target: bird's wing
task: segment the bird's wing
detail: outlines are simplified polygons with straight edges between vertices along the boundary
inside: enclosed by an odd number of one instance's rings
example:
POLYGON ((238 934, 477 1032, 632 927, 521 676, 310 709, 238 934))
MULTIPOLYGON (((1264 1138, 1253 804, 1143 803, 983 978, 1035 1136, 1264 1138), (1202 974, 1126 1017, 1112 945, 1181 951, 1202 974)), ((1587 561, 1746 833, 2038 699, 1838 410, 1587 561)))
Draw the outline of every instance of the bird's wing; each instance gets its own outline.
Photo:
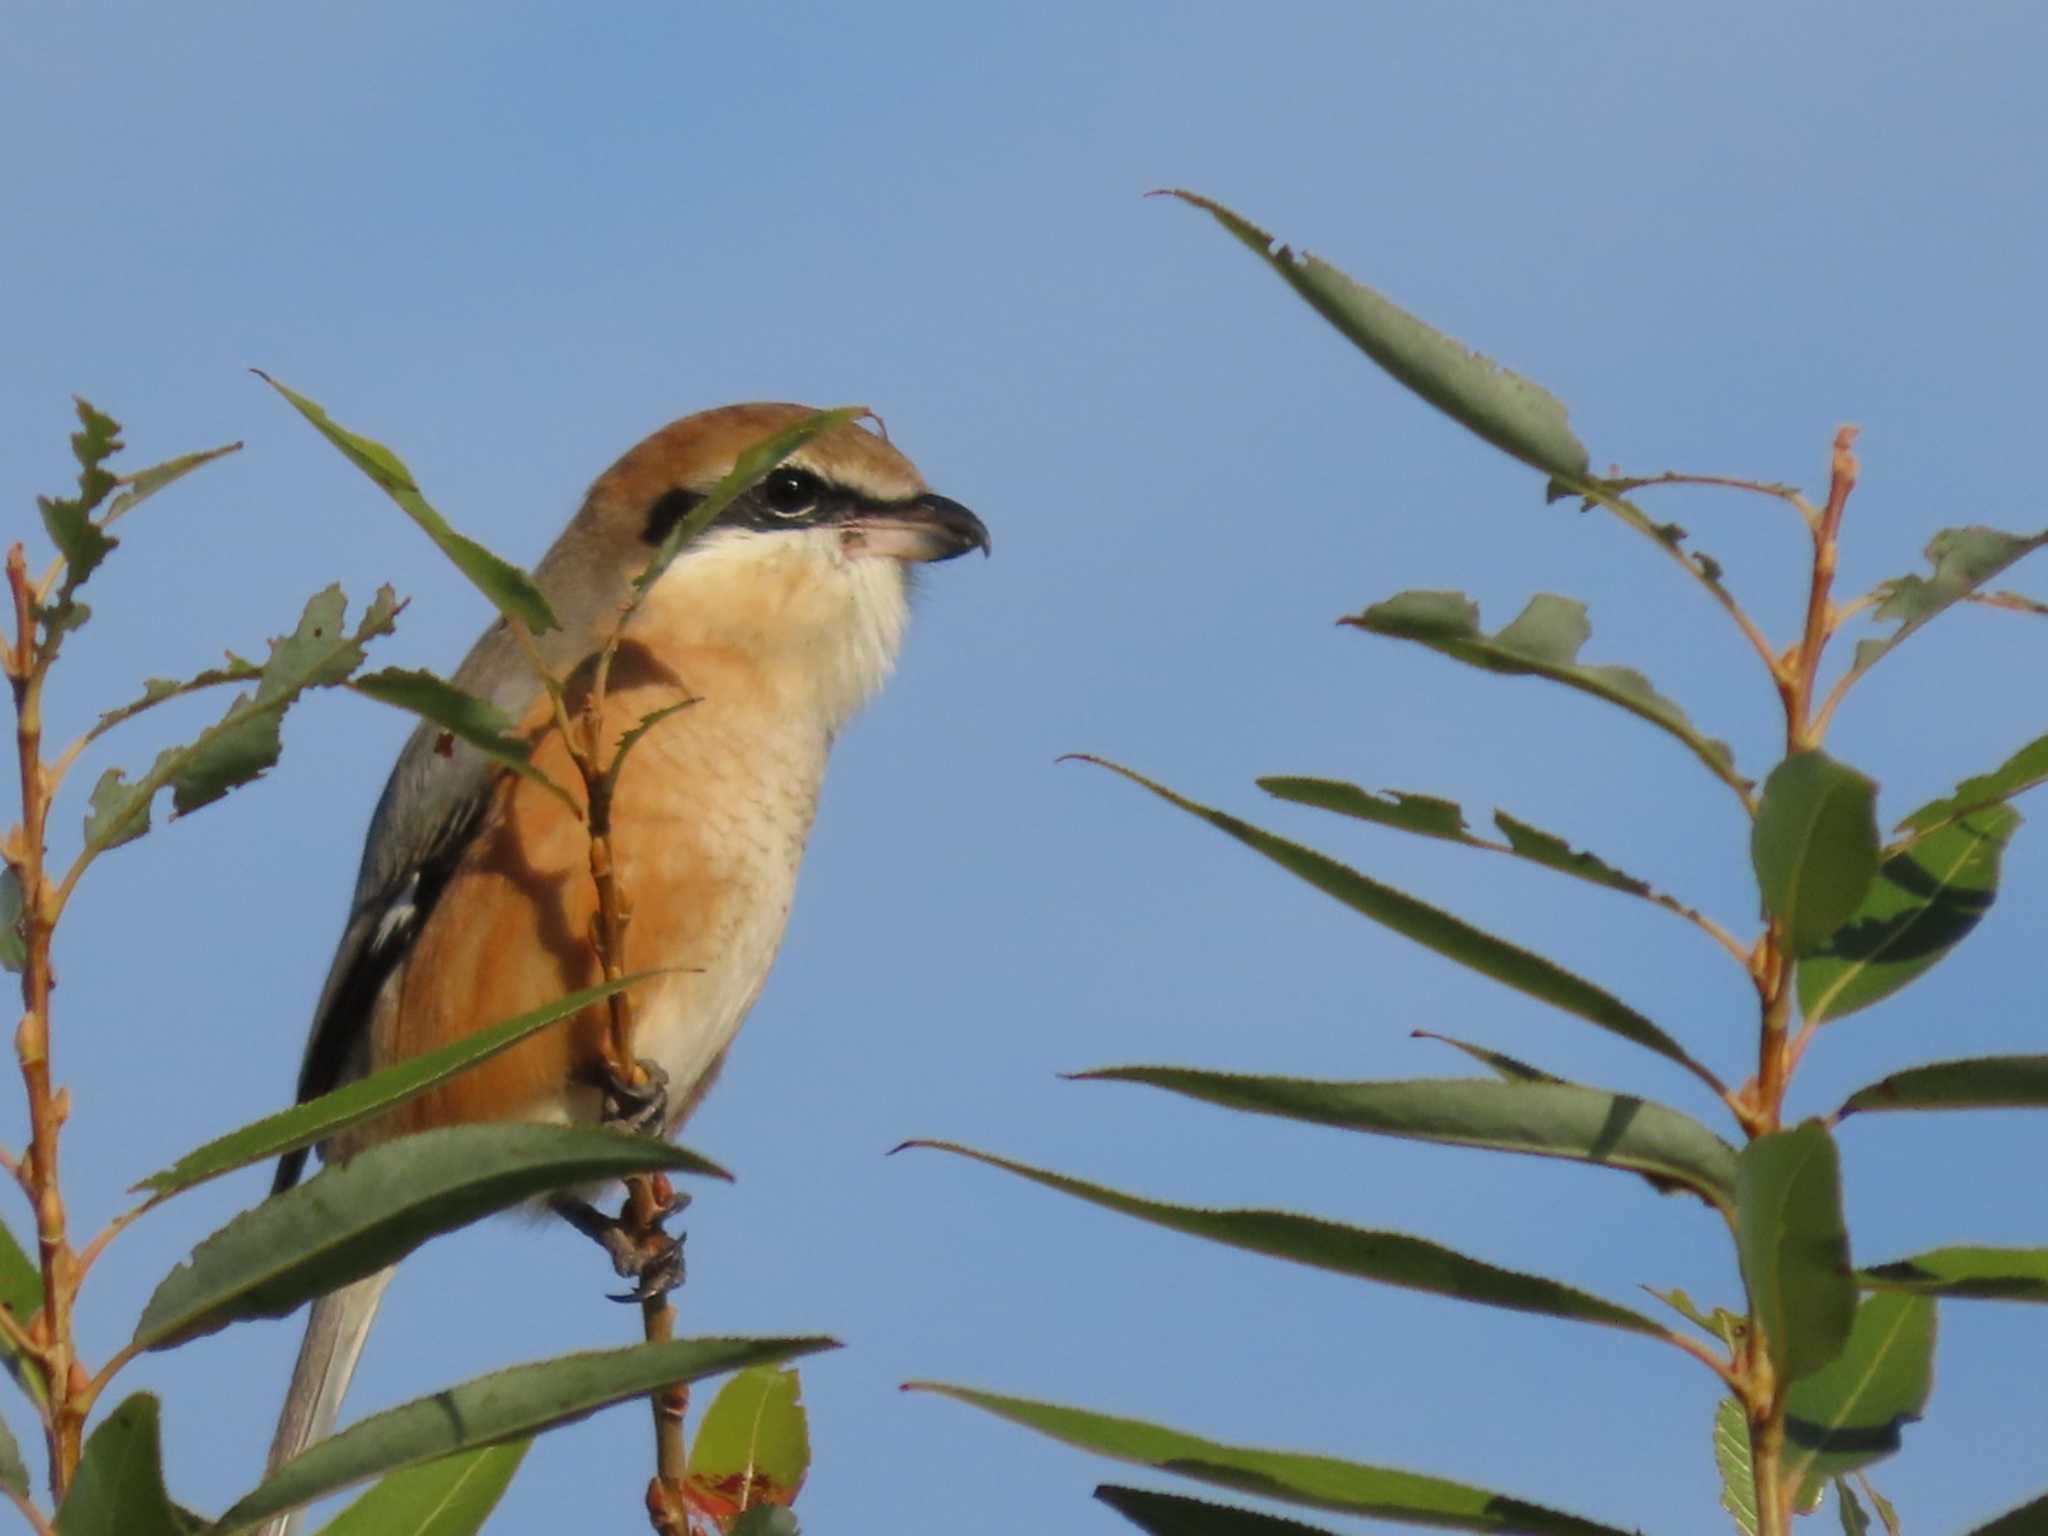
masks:
MULTIPOLYGON (((334 1089, 363 1072, 369 1021, 380 992, 404 960, 479 825, 496 777, 485 755, 460 743, 449 744, 438 727, 424 725, 408 741, 381 796, 366 845, 352 909, 318 1002, 299 1073, 296 1098, 301 1103, 334 1089)), ((308 1149, 299 1148, 282 1156, 274 1179, 273 1194, 292 1187, 303 1171, 308 1149)))

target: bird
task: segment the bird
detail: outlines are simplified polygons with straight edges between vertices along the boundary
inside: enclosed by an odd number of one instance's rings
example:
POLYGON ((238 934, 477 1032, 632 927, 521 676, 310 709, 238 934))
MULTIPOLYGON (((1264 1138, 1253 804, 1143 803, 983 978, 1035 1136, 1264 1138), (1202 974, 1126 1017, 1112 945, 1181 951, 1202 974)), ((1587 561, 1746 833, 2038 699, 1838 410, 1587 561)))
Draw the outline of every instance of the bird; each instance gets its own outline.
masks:
MULTIPOLYGON (((616 870, 630 910, 622 969, 662 973, 632 988, 633 1049, 658 1087, 641 1114, 647 1129, 671 1136, 710 1088, 777 955, 834 737, 889 676, 905 636, 913 567, 992 547, 988 528, 964 505, 931 491, 914 465, 876 428, 853 419, 814 435, 681 547, 621 628, 603 692, 600 740, 613 752, 623 734, 661 711, 621 768, 610 813, 616 870)), ((424 721, 402 748, 372 817, 344 930, 314 1011, 296 1088, 300 1102, 601 981, 591 934, 597 904, 584 821, 555 794, 424 721)), ((751 402, 686 415, 645 438, 603 473, 532 573, 559 624, 525 640, 501 617, 474 644, 451 681, 514 719, 535 767, 582 803, 581 783, 528 649, 567 684, 569 719, 588 704, 598 657, 655 551, 749 447, 814 415, 801 405, 751 402)), ((320 1152, 330 1164, 412 1131, 489 1121, 587 1125, 618 1117, 620 1083, 607 1081, 605 1004, 598 1004, 327 1143, 320 1152)), ((268 1460, 272 1471, 330 1432, 392 1271, 387 1269, 315 1301, 268 1460)), ((287 1190, 304 1172, 305 1148, 281 1159, 273 1187, 287 1190)), ((570 1201, 560 1208, 593 1236, 602 1218, 570 1201)))

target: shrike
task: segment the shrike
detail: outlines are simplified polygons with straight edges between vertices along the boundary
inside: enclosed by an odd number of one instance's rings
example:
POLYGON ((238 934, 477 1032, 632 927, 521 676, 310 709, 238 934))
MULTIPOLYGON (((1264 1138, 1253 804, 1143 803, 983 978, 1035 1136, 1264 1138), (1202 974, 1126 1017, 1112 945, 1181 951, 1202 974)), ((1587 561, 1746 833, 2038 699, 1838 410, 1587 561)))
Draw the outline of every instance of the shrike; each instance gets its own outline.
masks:
MULTIPOLYGON (((631 908, 623 969, 667 973, 634 988, 635 1052, 667 1080, 658 1129, 672 1134, 710 1086, 765 980, 781 938, 833 738, 890 672, 907 627, 909 566, 990 548, 987 528, 964 506, 929 491, 914 465, 877 433, 849 423, 814 437, 681 550, 623 630, 603 704, 606 747, 654 711, 693 701, 655 724, 624 765, 611 812, 616 865, 631 908)), ((372 819, 347 924, 315 1012, 297 1089, 302 1100, 540 1006, 602 979, 589 938, 597 906, 584 825, 559 799, 426 724, 404 746, 372 819)), ((591 665, 657 545, 752 444, 812 414, 798 405, 748 403, 688 416, 648 437, 604 473, 534 572, 560 623, 537 641, 547 665, 570 681, 571 719, 590 685, 591 665)), ((323 1149, 333 1159, 416 1129, 485 1121, 596 1123, 603 1114, 605 1007, 601 1004, 454 1078, 323 1149)), ((315 1303, 269 1461, 273 1469, 331 1430, 390 1270, 315 1303)), ((501 619, 472 647, 454 681, 519 720, 539 770, 580 797, 580 782, 529 659, 501 619)), ((275 1187, 289 1188, 303 1168, 304 1151, 283 1159, 275 1187)))

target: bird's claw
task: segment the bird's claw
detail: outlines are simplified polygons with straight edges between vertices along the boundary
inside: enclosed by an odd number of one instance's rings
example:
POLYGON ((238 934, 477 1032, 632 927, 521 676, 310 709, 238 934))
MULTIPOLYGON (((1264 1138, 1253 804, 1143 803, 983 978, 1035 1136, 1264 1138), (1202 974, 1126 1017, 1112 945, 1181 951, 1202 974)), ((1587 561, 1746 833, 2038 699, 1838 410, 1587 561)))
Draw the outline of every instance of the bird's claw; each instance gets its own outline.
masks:
POLYGON ((664 1203, 645 1224, 607 1215, 587 1202, 572 1196, 558 1196, 550 1201, 552 1208, 569 1223, 605 1249, 619 1275, 634 1282, 632 1291, 611 1296, 612 1300, 629 1303, 658 1298, 684 1283, 683 1239, 660 1230, 658 1223, 687 1206, 690 1197, 672 1190, 664 1203))
POLYGON ((658 1133, 665 1124, 669 1105, 669 1076, 660 1063, 641 1057, 636 1063, 642 1075, 639 1081, 628 1081, 607 1062, 598 1071, 598 1086, 603 1096, 601 1119, 603 1124, 642 1134, 658 1133))

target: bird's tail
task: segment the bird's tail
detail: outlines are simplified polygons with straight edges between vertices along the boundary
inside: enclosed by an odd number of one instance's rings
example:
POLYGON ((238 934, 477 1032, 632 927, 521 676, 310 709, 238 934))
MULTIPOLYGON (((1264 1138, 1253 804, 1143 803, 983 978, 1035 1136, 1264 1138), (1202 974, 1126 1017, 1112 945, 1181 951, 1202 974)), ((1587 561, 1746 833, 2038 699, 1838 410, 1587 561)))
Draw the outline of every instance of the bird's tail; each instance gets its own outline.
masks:
MULTIPOLYGON (((369 1332, 395 1267, 384 1269, 319 1298, 313 1305, 266 1467, 266 1477, 318 1440, 331 1434, 369 1332)), ((259 1536, 297 1536, 306 1512, 302 1508, 263 1525, 259 1536)))

